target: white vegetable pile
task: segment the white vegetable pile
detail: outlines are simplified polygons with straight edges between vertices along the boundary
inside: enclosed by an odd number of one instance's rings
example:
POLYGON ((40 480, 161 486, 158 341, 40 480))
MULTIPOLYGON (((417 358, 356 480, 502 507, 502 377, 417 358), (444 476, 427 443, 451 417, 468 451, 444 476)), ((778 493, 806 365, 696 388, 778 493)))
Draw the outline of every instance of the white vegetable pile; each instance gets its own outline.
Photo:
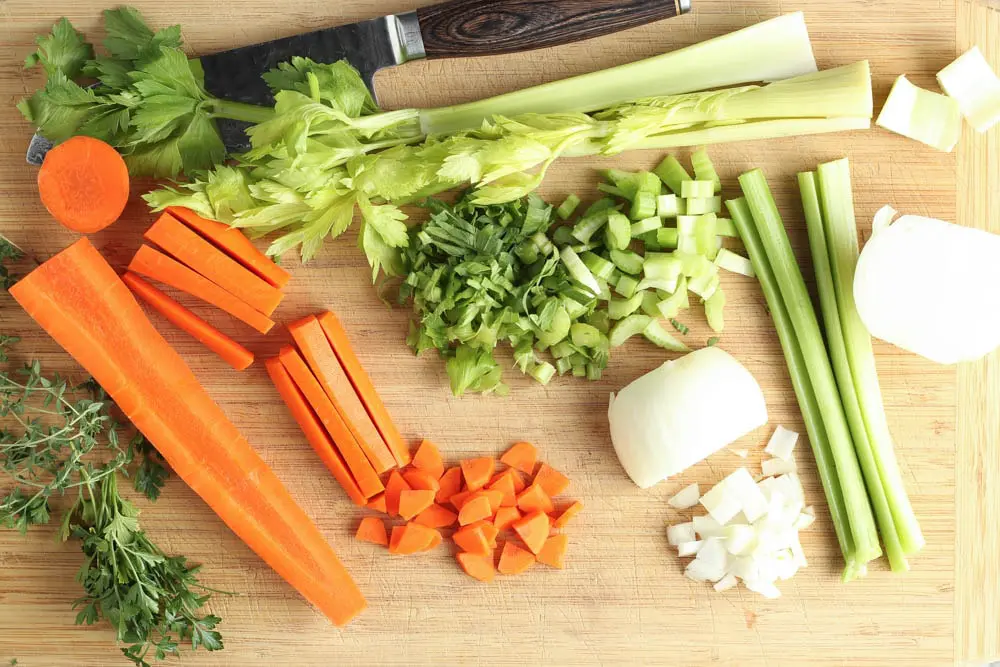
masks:
POLYGON ((713 582, 716 592, 734 588, 740 580, 749 589, 771 599, 781 596, 775 582, 788 579, 807 564, 799 539, 799 531, 809 527, 814 521, 812 507, 805 507, 801 485, 795 472, 793 450, 799 435, 779 426, 764 450, 774 457, 763 462, 764 477, 757 483, 745 468, 738 469, 700 497, 697 483, 684 488, 668 502, 674 508, 687 509, 700 503, 708 511, 707 515, 695 516, 691 522, 668 526, 667 533, 669 543, 677 548, 679 557, 695 557, 685 568, 685 575, 696 582, 713 582))

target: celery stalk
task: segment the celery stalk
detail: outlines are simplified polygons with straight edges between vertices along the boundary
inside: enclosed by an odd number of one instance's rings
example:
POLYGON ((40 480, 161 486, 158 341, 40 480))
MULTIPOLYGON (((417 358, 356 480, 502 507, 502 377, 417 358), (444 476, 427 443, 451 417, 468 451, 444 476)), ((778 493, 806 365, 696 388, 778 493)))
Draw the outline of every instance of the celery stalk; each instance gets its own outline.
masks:
POLYGON ((865 425, 848 358, 848 352, 838 306, 837 290, 831 266, 831 255, 828 250, 815 173, 810 172, 797 174, 805 215, 811 255, 813 260, 822 314, 825 326, 826 338, 844 409, 889 562, 894 571, 907 570, 907 565, 874 457, 865 425))
POLYGON ((924 539, 911 506, 902 480, 885 414, 870 335, 862 322, 853 298, 854 274, 859 254, 859 250, 850 179, 849 165, 846 159, 820 165, 818 171, 818 179, 823 215, 823 221, 836 288, 837 301, 851 372, 857 392, 862 414, 881 482, 884 488, 903 550, 909 555, 924 547, 924 539))
POLYGON ((763 174, 759 169, 740 175, 739 180, 793 325, 828 434, 848 512, 858 560, 865 563, 881 555, 874 519, 842 405, 840 401, 833 372, 814 309, 777 208, 763 174))
POLYGON ((769 261, 745 199, 726 201, 735 226, 744 242, 766 300, 788 367, 793 389, 801 410, 820 479, 827 500, 836 537, 846 563, 844 580, 857 578, 865 564, 857 559, 850 518, 826 429, 800 345, 769 261))

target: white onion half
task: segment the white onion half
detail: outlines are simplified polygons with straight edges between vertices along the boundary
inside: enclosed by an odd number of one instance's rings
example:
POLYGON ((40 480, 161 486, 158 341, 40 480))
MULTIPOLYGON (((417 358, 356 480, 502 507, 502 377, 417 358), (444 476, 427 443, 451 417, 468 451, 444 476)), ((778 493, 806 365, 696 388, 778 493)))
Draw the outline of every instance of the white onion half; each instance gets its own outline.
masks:
POLYGON ((903 216, 872 237, 861 252, 854 280, 854 295, 860 317, 873 336, 942 364, 950 364, 978 359, 1000 346, 1000 235, 920 216, 903 216))
POLYGON ((609 413, 611 435, 615 450, 629 477, 641 488, 647 488, 693 465, 767 422, 767 413, 762 389, 746 368, 718 346, 702 349, 670 362, 639 378, 612 397, 609 413))

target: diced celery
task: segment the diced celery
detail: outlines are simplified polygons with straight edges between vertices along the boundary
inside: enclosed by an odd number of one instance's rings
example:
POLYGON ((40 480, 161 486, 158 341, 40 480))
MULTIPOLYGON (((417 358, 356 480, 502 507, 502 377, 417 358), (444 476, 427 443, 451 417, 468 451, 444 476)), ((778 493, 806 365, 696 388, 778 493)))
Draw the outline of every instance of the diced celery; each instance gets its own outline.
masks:
POLYGON ((676 290, 669 296, 658 304, 659 315, 667 319, 675 317, 681 310, 689 307, 688 289, 687 278, 682 275, 678 281, 676 290))
POLYGON ((536 333, 539 342, 547 346, 551 346, 565 339, 569 333, 572 322, 564 306, 561 305, 556 308, 555 313, 549 326, 545 329, 539 329, 536 333))
MULTIPOLYGON (((648 253, 643 264, 643 272, 644 278, 652 280, 675 281, 680 277, 683 269, 683 262, 672 254, 648 253)), ((671 288, 667 291, 673 291, 671 288)))
POLYGON ((602 243, 597 241, 593 241, 589 243, 585 243, 571 244, 570 247, 577 253, 582 255, 582 254, 604 246, 602 243))
POLYGON ((613 211, 608 214, 607 226, 605 230, 606 245, 609 249, 621 251, 627 248, 632 238, 631 227, 631 223, 627 216, 616 211, 613 211))
POLYGON ((715 192, 715 186, 713 181, 690 180, 682 183, 681 197, 686 200, 705 198, 709 198, 713 196, 715 192))
POLYGON ((601 367, 593 363, 588 363, 586 366, 586 378, 591 381, 595 381, 600 379, 602 375, 602 371, 601 367))
POLYGON ((656 242, 663 248, 676 248, 679 242, 678 231, 676 228, 662 228, 656 231, 656 242))
POLYGON ((631 297, 621 300, 612 298, 608 303, 607 311, 608 315, 611 320, 620 320, 630 315, 640 308, 643 302, 644 292, 635 292, 631 297))
POLYGON ((678 214, 678 206, 679 198, 674 194, 665 194, 657 197, 657 216, 661 218, 675 218, 678 214))
POLYGON ((686 200, 686 213, 690 216, 695 216, 707 213, 712 212, 713 204, 712 198, 692 198, 686 200))
POLYGON ((580 242, 586 244, 591 241, 591 237, 601 229, 608 221, 610 215, 609 211, 600 211, 600 212, 586 216, 579 220, 572 228, 572 236, 580 242))
POLYGON ((700 254, 696 238, 692 235, 688 234, 679 234, 677 247, 679 251, 692 254, 700 254))
POLYGON ((642 333, 653 319, 649 316, 637 314, 632 314, 617 322, 612 329, 609 335, 609 340, 611 347, 619 347, 625 343, 631 337, 642 333))
POLYGON ((644 279, 639 283, 638 288, 640 290, 657 290, 670 294, 675 290, 678 283, 678 279, 674 279, 644 279))
POLYGON ((586 368, 587 364, 580 364, 576 365, 573 365, 571 369, 572 374, 574 377, 585 378, 587 373, 586 372, 586 368))
POLYGON ((611 198, 605 197, 596 201, 585 210, 583 217, 587 217, 603 211, 612 210, 617 210, 621 207, 611 198))
POLYGON ((570 371, 572 367, 569 357, 564 357, 557 360, 555 367, 560 376, 570 371))
POLYGON ((552 355, 555 359, 559 359, 570 356, 576 352, 576 351, 572 343, 568 340, 563 340, 556 344, 551 346, 549 350, 552 355))
POLYGON ((674 155, 668 155, 654 171, 654 172, 660 179, 675 195, 682 195, 682 182, 691 181, 691 177, 674 155))
POLYGON ((643 171, 636 174, 638 188, 636 193, 647 193, 654 196, 654 198, 659 196, 662 192, 662 185, 660 180, 653 172, 643 171))
POLYGON ((618 282, 620 278, 624 275, 619 269, 615 268, 612 272, 611 276, 607 280, 610 286, 616 287, 618 282))
POLYGON ((710 212, 719 215, 722 211, 722 198, 719 194, 710 198, 709 199, 710 212))
POLYGON ((750 277, 756 277, 750 260, 723 247, 723 249, 719 250, 714 262, 718 266, 731 272, 750 277))
POLYGON ((598 183, 597 189, 601 192, 623 199, 629 199, 629 193, 620 187, 606 183, 598 183))
POLYGON ((551 364, 547 362, 541 362, 529 370, 529 374, 538 382, 543 385, 547 385, 556 372, 556 368, 551 364))
POLYGON ((572 320, 578 319, 587 313, 589 309, 588 306, 572 298, 564 296, 561 300, 561 302, 572 320))
POLYGON ((617 283, 615 291, 624 297, 629 298, 634 295, 637 290, 639 284, 638 280, 628 275, 623 275, 617 283))
POLYGON ((598 291, 597 296, 598 300, 608 301, 611 297, 610 287, 607 281, 600 279, 596 279, 598 287, 598 291))
POLYGON ((670 334, 664 329, 656 319, 651 319, 642 332, 645 338, 656 345, 669 351, 682 352, 689 352, 690 348, 670 334))
POLYGON ((531 238, 532 241, 538 249, 540 254, 545 255, 549 255, 553 252, 554 248, 553 244, 544 232, 536 232, 531 238))
POLYGON ((730 218, 717 218, 716 223, 716 234, 720 236, 734 238, 739 238, 739 234, 733 222, 730 218))
POLYGON ((974 46, 937 74, 937 78, 942 88, 947 94, 958 102, 961 112, 969 123, 979 132, 985 132, 1000 121, 1000 80, 978 47, 974 46))
POLYGON ((565 247, 560 251, 560 256, 570 276, 578 283, 590 291, 592 295, 596 296, 601 294, 601 288, 595 277, 572 248, 565 247))
POLYGON ((952 152, 961 134, 962 118, 959 105, 953 98, 920 88, 910 83, 905 76, 900 76, 896 81, 876 122, 881 127, 928 145, 945 152, 952 152))
POLYGON ((659 296, 652 290, 642 292, 643 298, 640 306, 643 313, 652 318, 659 317, 660 313, 658 307, 660 300, 659 296))
POLYGON ((515 346, 513 355, 516 366, 520 369, 522 373, 528 373, 535 363, 536 359, 534 352, 532 348, 530 339, 524 339, 515 346))
POLYGON ((584 264, 598 280, 603 280, 607 281, 611 276, 615 268, 614 264, 608 260, 592 252, 589 251, 579 255, 584 264))
POLYGON ((676 319, 672 317, 670 320, 671 325, 682 335, 688 335, 690 331, 688 327, 681 322, 676 319))
POLYGON ((716 216, 713 212, 698 217, 695 229, 695 235, 697 246, 697 252, 705 256, 709 259, 714 259, 717 255, 719 246, 717 241, 716 230, 716 216))
POLYGON ((685 215, 677 216, 677 231, 680 236, 694 236, 697 224, 698 217, 694 215, 685 215))
POLYGON ((609 332, 611 327, 609 313, 605 310, 595 310, 586 318, 586 322, 605 335, 609 332))
POLYGON ((575 194, 570 194, 555 211, 561 220, 567 220, 575 211, 581 202, 580 198, 575 194))
POLYGON ((597 346, 600 342, 602 335, 596 328, 588 324, 577 322, 572 325, 570 331, 570 336, 572 343, 578 347, 591 348, 597 346))
POLYGON ((695 179, 699 181, 709 181, 713 182, 715 193, 721 192, 721 181, 705 149, 699 149, 691 155, 692 166, 695 174, 695 179))
POLYGON ((649 232, 654 232, 662 226, 662 220, 658 217, 652 216, 633 223, 631 226, 631 235, 634 237, 640 236, 649 232))
POLYGON ((515 252, 518 258, 525 264, 533 264, 539 257, 539 249, 533 240, 527 239, 518 246, 515 252))
POLYGON ((639 191, 636 195, 632 202, 629 216, 632 220, 637 221, 656 216, 657 208, 657 203, 656 199, 658 195, 643 191, 639 191))
POLYGON ((724 309, 726 301, 723 289, 717 288, 709 298, 705 300, 705 306, 706 318, 711 329, 720 334, 724 328, 724 309))
POLYGON ((658 241, 658 235, 660 230, 654 230, 635 237, 640 239, 644 245, 644 249, 647 251, 657 251, 665 249, 658 241))
POLYGON ((552 235, 552 242, 560 247, 568 245, 575 241, 572 232, 573 231, 572 227, 563 225, 556 228, 552 235))
POLYGON ((705 300, 709 299, 716 291, 720 285, 720 280, 718 275, 705 274, 697 277, 693 277, 689 280, 688 289, 705 300))
POLYGON ((612 249, 609 253, 611 260, 618 269, 627 274, 636 275, 642 272, 644 262, 643 257, 629 250, 620 250, 612 249))

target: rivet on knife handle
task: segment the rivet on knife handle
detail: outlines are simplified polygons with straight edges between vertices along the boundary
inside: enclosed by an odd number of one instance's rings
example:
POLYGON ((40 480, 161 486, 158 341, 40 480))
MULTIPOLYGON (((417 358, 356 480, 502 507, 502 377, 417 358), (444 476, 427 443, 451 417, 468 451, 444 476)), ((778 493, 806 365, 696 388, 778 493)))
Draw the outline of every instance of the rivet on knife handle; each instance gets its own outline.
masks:
POLYGON ((453 0, 444 3, 418 9, 417 13, 427 57, 436 58, 492 55, 552 46, 603 35, 686 13, 690 10, 690 0, 592 0, 585 2, 578 0, 453 0))

